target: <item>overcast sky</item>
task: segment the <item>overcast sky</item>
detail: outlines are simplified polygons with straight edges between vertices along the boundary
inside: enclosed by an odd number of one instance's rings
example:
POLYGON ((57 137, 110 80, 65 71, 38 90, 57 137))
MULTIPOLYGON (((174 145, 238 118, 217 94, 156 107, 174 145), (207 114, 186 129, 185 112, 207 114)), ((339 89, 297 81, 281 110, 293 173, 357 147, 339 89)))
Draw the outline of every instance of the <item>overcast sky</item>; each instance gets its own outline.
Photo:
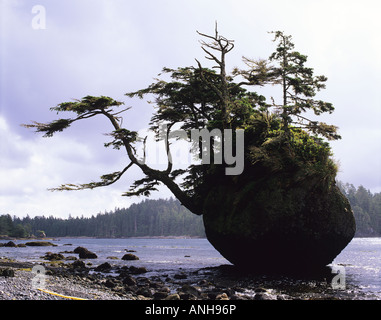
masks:
MULTIPOLYGON (((21 216, 51 215, 62 217, 82 215, 87 216, 119 207, 126 207, 142 198, 131 199, 120 196, 139 175, 137 170, 131 172, 114 186, 87 191, 51 193, 46 189, 66 183, 84 183, 98 180, 100 175, 122 169, 128 162, 123 153, 103 148, 103 143, 109 141, 103 134, 113 129, 102 119, 78 123, 68 130, 51 138, 44 138, 19 125, 33 120, 44 122, 52 120, 57 116, 48 109, 62 102, 90 95, 108 95, 133 107, 124 118, 124 126, 136 130, 145 129, 153 110, 152 106, 141 100, 129 100, 123 94, 148 86, 163 67, 195 66, 195 57, 206 64, 196 31, 212 34, 217 20, 221 35, 235 40, 235 48, 228 56, 228 69, 243 65, 240 57, 267 58, 275 47, 267 31, 281 30, 293 36, 296 50, 308 56, 308 66, 313 67, 316 75, 322 74, 328 76, 327 89, 318 94, 318 98, 333 103, 336 109, 334 114, 323 117, 326 122, 339 126, 343 140, 331 143, 335 158, 340 164, 339 180, 357 185, 362 185, 373 192, 381 192, 381 110, 380 99, 381 77, 380 0, 374 0, 318 0, 200 0, 64 0, 0 0, 0 11, 0 194, 0 213, 21 216)), ((155 198, 171 196, 164 188, 155 198)))

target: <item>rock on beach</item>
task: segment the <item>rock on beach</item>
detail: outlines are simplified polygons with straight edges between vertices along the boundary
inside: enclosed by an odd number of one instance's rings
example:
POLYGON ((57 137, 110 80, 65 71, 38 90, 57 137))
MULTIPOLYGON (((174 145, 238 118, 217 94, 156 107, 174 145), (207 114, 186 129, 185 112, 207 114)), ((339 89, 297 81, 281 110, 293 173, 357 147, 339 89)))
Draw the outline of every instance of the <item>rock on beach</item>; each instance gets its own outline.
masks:
POLYGON ((57 246, 57 245, 50 242, 44 241, 34 241, 30 242, 26 242, 25 245, 28 246, 57 246))
POLYGON ((97 257, 98 256, 94 253, 83 247, 80 246, 75 249, 74 248, 74 253, 75 253, 79 254, 79 258, 82 259, 96 259, 97 257))
POLYGON ((12 241, 10 241, 6 243, 0 243, 0 247, 12 247, 16 248, 18 247, 35 246, 58 246, 48 241, 32 241, 24 243, 17 244, 12 241))
POLYGON ((64 260, 65 258, 62 254, 58 253, 47 252, 45 255, 46 256, 40 257, 46 260, 53 261, 55 261, 64 260))
POLYGON ((125 260, 139 260, 139 259, 136 255, 129 253, 126 254, 120 259, 125 260))
POLYGON ((17 247, 17 245, 12 241, 8 241, 10 242, 0 244, 0 246, 5 247, 17 247))

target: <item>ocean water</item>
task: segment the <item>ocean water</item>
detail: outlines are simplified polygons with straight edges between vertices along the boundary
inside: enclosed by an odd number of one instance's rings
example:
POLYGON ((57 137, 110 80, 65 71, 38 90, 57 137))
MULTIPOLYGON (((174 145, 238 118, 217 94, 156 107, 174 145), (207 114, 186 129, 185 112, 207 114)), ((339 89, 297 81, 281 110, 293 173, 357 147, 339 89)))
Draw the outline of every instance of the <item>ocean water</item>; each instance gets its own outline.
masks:
MULTIPOLYGON (((145 267, 150 272, 145 274, 150 277, 150 275, 164 272, 169 273, 174 273, 185 268, 188 271, 217 266, 230 263, 220 255, 206 239, 166 238, 155 239, 151 238, 101 239, 64 238, 48 241, 58 245, 55 247, 34 247, 16 248, 0 247, 0 257, 5 257, 21 261, 38 262, 45 261, 40 258, 47 252, 60 253, 67 251, 73 251, 76 247, 81 246, 97 254, 98 258, 87 260, 95 266, 108 261, 111 265, 145 267), (124 255, 133 249, 132 253, 139 257, 139 260, 129 261, 120 260, 124 255), (109 257, 115 257, 119 259, 109 259, 109 257)), ((73 256, 78 257, 76 253, 63 253, 64 257, 73 256)), ((16 240, 15 244, 28 242, 29 241, 16 240)))
POLYGON ((346 280, 346 284, 355 288, 354 294, 362 294, 368 298, 381 300, 381 238, 354 238, 349 244, 335 259, 333 263, 344 267, 346 280))
MULTIPOLYGON (((36 247, 16 248, 0 247, 0 257, 12 258, 19 261, 40 262, 45 260, 40 259, 47 251, 54 252, 72 251, 78 246, 82 246, 97 254, 98 259, 88 259, 95 266, 107 261, 112 265, 125 266, 144 266, 150 271, 143 276, 161 275, 165 274, 169 276, 182 271, 191 272, 199 269, 231 264, 220 255, 206 239, 142 239, 138 238, 118 239, 72 239, 64 238, 50 241, 57 247, 36 247), (134 250, 133 254, 137 255, 140 260, 134 261, 124 261, 120 259, 128 250, 134 250), (115 260, 108 259, 110 256, 119 258, 115 260)), ((337 296, 346 299, 376 299, 381 300, 381 238, 355 238, 335 259, 332 264, 341 268, 341 275, 344 271, 345 283, 345 289, 337 291, 337 296)), ((65 256, 79 256, 72 253, 64 253, 65 256)), ((18 240, 14 243, 25 243, 25 241, 18 240)), ((0 242, 8 242, 3 240, 0 242)))

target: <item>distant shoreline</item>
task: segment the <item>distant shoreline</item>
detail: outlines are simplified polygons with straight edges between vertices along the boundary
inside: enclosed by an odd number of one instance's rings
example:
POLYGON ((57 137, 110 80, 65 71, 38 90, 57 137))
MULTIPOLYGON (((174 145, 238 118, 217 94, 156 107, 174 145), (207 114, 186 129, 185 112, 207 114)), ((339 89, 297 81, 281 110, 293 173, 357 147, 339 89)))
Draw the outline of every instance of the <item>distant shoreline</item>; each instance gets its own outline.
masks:
POLYGON ((8 241, 31 241, 29 240, 38 241, 58 241, 62 239, 207 239, 206 237, 188 236, 145 236, 123 237, 100 237, 78 236, 67 236, 65 237, 57 237, 35 238, 24 238, 4 237, 0 238, 0 242, 1 240, 8 241))
MULTIPOLYGON (((58 241, 61 239, 207 239, 207 237, 195 236, 143 236, 121 237, 100 237, 78 236, 73 236, 57 237, 35 238, 37 237, 23 238, 7 237, 3 236, 0 237, 0 241, 15 241, 13 240, 22 241, 49 241, 47 240, 54 241, 58 241)), ((380 238, 381 236, 356 236, 353 238, 380 238)))
POLYGON ((206 239, 206 237, 188 236, 143 236, 123 237, 98 237, 78 236, 69 236, 65 237, 57 237, 53 239, 206 239))

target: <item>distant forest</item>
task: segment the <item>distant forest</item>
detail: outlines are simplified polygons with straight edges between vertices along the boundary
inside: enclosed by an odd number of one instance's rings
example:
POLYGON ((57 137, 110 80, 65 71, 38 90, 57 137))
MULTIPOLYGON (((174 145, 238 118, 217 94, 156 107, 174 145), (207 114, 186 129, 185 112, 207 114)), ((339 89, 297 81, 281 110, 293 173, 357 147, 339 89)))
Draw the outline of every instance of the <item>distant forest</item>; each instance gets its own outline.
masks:
MULTIPOLYGON (((24 229, 26 234, 32 234, 37 235, 40 231, 44 231, 47 237, 76 237, 83 236, 88 237, 109 238, 157 236, 180 236, 205 237, 205 234, 202 217, 194 214, 181 205, 178 200, 171 199, 167 200, 163 199, 157 200, 145 200, 138 204, 134 204, 126 209, 122 209, 116 208, 113 212, 100 213, 95 216, 87 217, 70 217, 67 219, 58 218, 51 216, 47 217, 39 216, 33 218, 27 217, 21 218, 13 217, 13 226, 18 228, 19 232, 17 236, 21 236, 20 229, 24 229)), ((8 229, 13 230, 9 227, 10 215, 2 216, 7 217, 8 229)), ((6 231, 0 227, 0 235, 6 231)), ((10 232, 9 236, 16 236, 14 232, 10 232)))
MULTIPOLYGON (((32 218, 28 216, 23 218, 12 217, 8 214, 0 215, 0 235, 15 237, 26 237, 30 235, 37 235, 40 231, 44 231, 47 237, 73 237, 82 236, 104 238, 159 236, 182 236, 205 237, 205 233, 202 218, 193 214, 183 207, 178 200, 170 199, 161 199, 157 200, 147 200, 123 209, 117 208, 113 211, 99 214, 88 217, 70 217, 66 219, 40 216, 32 218)), ((350 202, 355 216, 357 226, 356 237, 381 237, 381 193, 373 194, 362 186, 356 187, 351 184, 338 182, 340 188, 350 202)))
POLYGON ((351 184, 346 183, 346 184, 339 182, 338 185, 341 190, 348 199, 350 203, 355 216, 356 224, 356 237, 381 237, 381 193, 377 193, 373 194, 368 190, 362 186, 360 186, 357 188, 351 184))

